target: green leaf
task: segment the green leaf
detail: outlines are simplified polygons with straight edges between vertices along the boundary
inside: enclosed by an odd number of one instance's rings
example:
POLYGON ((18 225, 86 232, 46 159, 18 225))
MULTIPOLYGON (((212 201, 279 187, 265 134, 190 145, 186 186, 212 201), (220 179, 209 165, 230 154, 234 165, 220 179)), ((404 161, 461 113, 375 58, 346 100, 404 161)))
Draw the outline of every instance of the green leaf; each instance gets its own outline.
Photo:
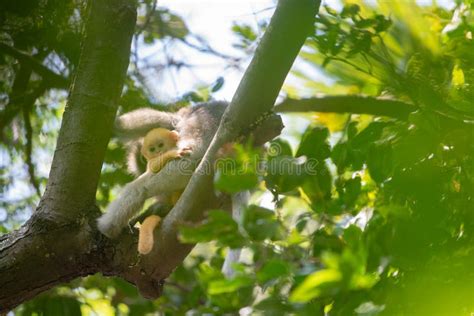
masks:
POLYGON ((281 235, 281 226, 276 217, 274 212, 268 209, 254 205, 250 205, 249 207, 245 209, 243 216, 243 226, 246 231, 252 239, 258 241, 262 241, 266 239, 274 239, 281 235))
POLYGON ((225 81, 223 77, 218 77, 216 81, 212 84, 211 88, 211 92, 216 92, 220 90, 223 86, 225 81))
POLYGON ((270 141, 270 145, 268 150, 267 151, 269 158, 270 159, 274 157, 281 156, 287 156, 292 157, 292 150, 290 145, 287 141, 280 138, 270 141))
POLYGON ((368 169, 371 176, 376 182, 381 183, 386 179, 392 174, 393 166, 393 154, 391 144, 385 143, 380 144, 373 144, 370 148, 368 153, 367 164, 368 169))
POLYGON ((345 169, 349 164, 349 151, 348 144, 345 142, 341 142, 337 144, 336 144, 332 150, 331 155, 331 160, 333 161, 337 168, 338 173, 341 174, 345 171, 345 169))
POLYGON ((279 193, 287 193, 301 185, 304 180, 303 168, 303 164, 296 159, 290 156, 277 156, 269 160, 267 164, 267 172, 264 178, 267 188, 275 190, 279 193))
MULTIPOLYGON (((256 187, 259 181, 258 176, 254 170, 245 170, 237 171, 225 170, 221 169, 216 172, 214 180, 215 188, 220 191, 230 193, 236 193, 241 191, 246 190, 252 189, 256 187)), ((229 159, 228 161, 233 161, 229 159)))
POLYGON ((300 144, 295 157, 305 156, 309 158, 315 159, 322 163, 324 159, 328 158, 330 153, 330 147, 327 139, 329 135, 329 130, 326 128, 317 127, 313 128, 308 128, 303 135, 300 144))
POLYGON ((276 278, 283 277, 287 276, 290 272, 290 268, 288 263, 282 260, 278 259, 272 259, 265 263, 261 269, 257 271, 257 279, 260 283, 264 283, 276 278))
POLYGON ((360 12, 360 6, 356 4, 346 4, 343 9, 341 13, 341 17, 352 17, 356 15, 360 12))
POLYGON ((293 308, 287 303, 285 299, 279 297, 271 296, 264 299, 257 304, 253 306, 254 309, 262 312, 262 315, 275 315, 279 316, 279 315, 283 316, 291 314, 293 308))
POLYGON ((208 241, 216 240, 222 244, 234 248, 241 248, 245 243, 245 239, 239 232, 237 224, 227 212, 219 210, 213 210, 208 213, 207 218, 200 224, 184 224, 180 226, 180 240, 187 243, 210 242, 208 241))
POLYGON ((222 279, 216 280, 209 282, 208 291, 209 294, 212 295, 227 293, 232 293, 244 287, 252 286, 254 282, 253 279, 247 276, 238 276, 232 279, 222 279))
POLYGON ((229 193, 234 193, 255 188, 259 182, 259 175, 258 177, 260 158, 260 153, 251 146, 251 144, 246 145, 235 145, 235 158, 226 158, 217 160, 217 171, 214 180, 215 188, 221 191, 229 193))
POLYGON ((359 196, 361 192, 362 185, 361 184, 361 179, 360 177, 356 177, 345 181, 344 186, 344 194, 343 198, 345 203, 347 207, 352 207, 355 202, 359 196))
POLYGON ((81 314, 80 303, 76 298, 62 295, 56 295, 44 295, 37 297, 37 298, 26 303, 22 312, 17 315, 63 315, 80 316, 81 314))
POLYGON ((375 18, 376 22, 376 26, 374 28, 377 33, 380 33, 386 31, 392 24, 392 23, 391 19, 387 18, 384 17, 386 16, 380 15, 376 15, 375 18))
POLYGON ((331 269, 324 269, 315 272, 305 278, 303 282, 292 291, 289 298, 290 302, 297 303, 305 303, 313 299, 332 292, 338 289, 339 282, 342 280, 342 275, 339 270, 331 269))

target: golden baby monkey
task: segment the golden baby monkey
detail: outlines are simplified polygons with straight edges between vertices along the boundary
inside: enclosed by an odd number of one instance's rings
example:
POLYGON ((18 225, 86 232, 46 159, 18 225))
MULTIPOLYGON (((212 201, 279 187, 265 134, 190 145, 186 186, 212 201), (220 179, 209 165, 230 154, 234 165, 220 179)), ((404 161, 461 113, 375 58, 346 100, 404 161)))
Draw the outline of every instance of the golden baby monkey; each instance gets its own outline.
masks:
POLYGON ((178 133, 164 128, 155 128, 148 132, 144 138, 143 145, 141 149, 141 153, 147 161, 147 170, 155 173, 159 172, 168 161, 172 159, 181 157, 189 153, 189 149, 184 149, 178 150, 177 145, 179 137, 178 133))
MULTIPOLYGON (((169 160, 181 157, 188 154, 191 151, 187 148, 181 149, 176 148, 179 137, 178 133, 164 128, 155 128, 148 132, 144 138, 141 153, 147 161, 147 170, 157 174, 166 164, 169 160)), ((139 231, 138 250, 140 254, 147 254, 152 250, 154 242, 153 234, 154 230, 159 224, 161 220, 160 216, 152 215, 144 219, 139 231)), ((175 204, 181 192, 177 192, 171 195, 171 203, 175 204)))

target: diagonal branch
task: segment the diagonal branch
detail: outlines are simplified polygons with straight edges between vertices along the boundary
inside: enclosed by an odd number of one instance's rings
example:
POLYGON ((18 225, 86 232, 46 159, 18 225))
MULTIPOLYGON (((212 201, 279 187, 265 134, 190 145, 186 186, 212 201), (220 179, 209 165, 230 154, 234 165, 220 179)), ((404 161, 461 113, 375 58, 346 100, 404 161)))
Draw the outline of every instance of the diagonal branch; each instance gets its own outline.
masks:
POLYGON ((386 116, 406 120, 409 114, 417 109, 416 106, 402 101, 390 99, 377 98, 366 96, 352 95, 344 96, 330 96, 316 97, 298 100, 294 99, 287 99, 275 106, 275 111, 280 113, 299 112, 326 112, 339 113, 368 114, 378 116, 386 116))

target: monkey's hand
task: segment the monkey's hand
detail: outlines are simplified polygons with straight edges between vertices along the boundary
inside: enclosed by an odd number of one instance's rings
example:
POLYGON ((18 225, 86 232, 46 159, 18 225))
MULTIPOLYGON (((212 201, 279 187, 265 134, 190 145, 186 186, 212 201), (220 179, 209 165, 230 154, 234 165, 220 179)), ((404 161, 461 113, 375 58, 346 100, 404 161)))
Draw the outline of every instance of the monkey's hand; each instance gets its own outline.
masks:
POLYGON ((184 147, 186 148, 179 149, 178 152, 179 157, 183 157, 190 156, 192 152, 192 149, 189 147, 184 147))
POLYGON ((190 155, 192 151, 190 147, 186 147, 181 149, 176 149, 170 150, 159 156, 151 159, 149 160, 148 165, 149 170, 154 173, 158 173, 169 161, 173 159, 185 157, 190 155))
POLYGON ((150 253, 153 247, 154 243, 154 230, 159 224, 162 218, 156 215, 151 215, 146 218, 143 222, 140 227, 139 233, 138 248, 138 252, 143 255, 150 253))

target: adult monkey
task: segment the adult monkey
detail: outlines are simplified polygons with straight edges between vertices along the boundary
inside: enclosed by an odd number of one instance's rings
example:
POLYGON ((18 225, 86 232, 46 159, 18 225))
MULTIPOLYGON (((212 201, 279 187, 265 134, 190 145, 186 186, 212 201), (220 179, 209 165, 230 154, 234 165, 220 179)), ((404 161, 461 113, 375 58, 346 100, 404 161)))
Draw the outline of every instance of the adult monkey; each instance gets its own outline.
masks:
MULTIPOLYGON (((176 220, 198 216, 202 213, 203 201, 199 201, 198 206, 190 204, 191 200, 199 199, 199 194, 206 193, 199 188, 207 187, 209 177, 201 175, 200 171, 205 168, 205 164, 212 161, 220 147, 225 143, 230 141, 265 113, 271 110, 285 78, 305 40, 308 35, 314 34, 314 27, 315 17, 319 9, 320 1, 316 0, 279 0, 277 7, 269 25, 241 82, 219 126, 218 131, 210 144, 208 149, 185 191, 182 199, 174 208, 163 228, 166 233, 159 235, 177 245, 172 237, 167 237, 170 233, 175 234, 175 226, 176 220)), ((166 276, 169 270, 179 259, 168 258, 168 265, 162 273, 152 272, 155 278, 162 278, 166 276)), ((153 189, 152 185, 144 173, 138 180, 153 189)), ((172 161, 161 171, 172 170, 177 161, 172 161)), ((176 184, 182 180, 181 189, 189 179, 188 177, 172 181, 176 184)), ((189 248, 180 248, 182 251, 178 257, 182 258, 187 252, 189 248)), ((160 188, 165 189, 163 182, 160 188)), ((180 189, 176 186, 173 190, 180 189)))
MULTIPOLYGON (((136 179, 124 187, 117 198, 110 203, 105 213, 98 220, 98 228, 102 233, 110 238, 116 237, 135 214, 141 210, 145 201, 149 198, 160 196, 167 196, 181 190, 186 186, 195 165, 202 157, 207 149, 217 129, 228 104, 224 102, 215 101, 184 108, 175 113, 165 112, 147 108, 136 110, 121 116, 116 120, 116 128, 117 134, 134 142, 145 135, 151 130, 160 127, 176 131, 179 136, 177 150, 185 150, 190 153, 186 160, 176 161, 169 161, 157 175, 151 170, 147 170, 136 179)), ((252 137, 257 145, 262 144, 280 133, 282 126, 279 116, 268 113, 249 128, 247 132, 254 131, 252 137), (274 134, 263 133, 258 130, 263 129, 274 134), (274 125, 274 128, 267 128, 274 125)), ((232 212, 234 217, 238 222, 242 210, 248 202, 248 194, 244 192, 232 196, 232 212)), ((222 269, 228 275, 232 274, 231 262, 237 261, 240 255, 240 250, 231 250, 222 269)), ((136 156, 132 150, 129 160, 129 167, 132 167, 132 172, 140 174, 136 167, 136 156)), ((136 146, 132 146, 135 152, 139 150, 136 146)), ((214 171, 209 167, 208 172, 214 171)))

